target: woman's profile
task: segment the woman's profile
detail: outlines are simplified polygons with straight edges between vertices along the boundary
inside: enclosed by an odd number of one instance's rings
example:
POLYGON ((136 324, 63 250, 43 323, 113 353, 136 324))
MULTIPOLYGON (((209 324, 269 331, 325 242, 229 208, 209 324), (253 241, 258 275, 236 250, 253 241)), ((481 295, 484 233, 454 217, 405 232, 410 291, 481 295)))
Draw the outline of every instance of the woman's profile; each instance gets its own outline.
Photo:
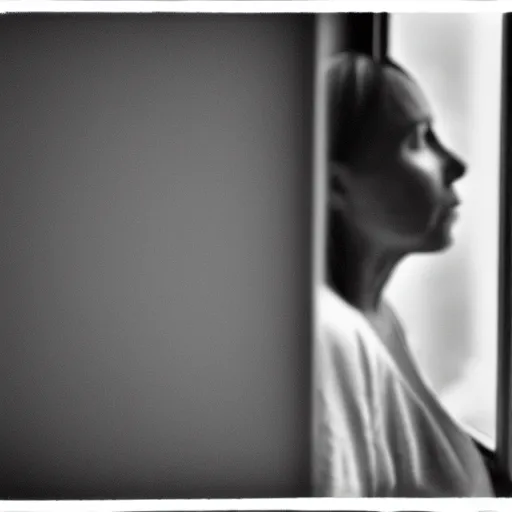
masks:
POLYGON ((459 200, 452 185, 465 174, 465 165, 439 141, 434 132, 432 111, 422 90, 408 74, 391 61, 378 62, 365 55, 347 52, 332 58, 326 71, 327 113, 327 168, 328 178, 326 246, 326 282, 318 291, 318 335, 315 344, 314 431, 313 483, 315 496, 342 497, 486 497, 495 495, 484 463, 472 440, 453 420, 436 399, 417 371, 400 321, 384 298, 385 285, 398 264, 408 255, 421 252, 438 252, 449 247, 452 241, 452 228, 459 200))

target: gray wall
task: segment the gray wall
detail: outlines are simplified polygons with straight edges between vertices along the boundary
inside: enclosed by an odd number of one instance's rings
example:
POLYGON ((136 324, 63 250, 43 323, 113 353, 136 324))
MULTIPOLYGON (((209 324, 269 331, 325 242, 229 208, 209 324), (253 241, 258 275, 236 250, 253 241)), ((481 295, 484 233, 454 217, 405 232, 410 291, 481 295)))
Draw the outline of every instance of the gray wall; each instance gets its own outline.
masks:
POLYGON ((0 113, 0 236, 0 384, 2 419, 0 424, 1 498, 267 497, 308 495, 309 468, 310 234, 313 50, 313 17, 309 15, 13 15, 0 18, 0 113))

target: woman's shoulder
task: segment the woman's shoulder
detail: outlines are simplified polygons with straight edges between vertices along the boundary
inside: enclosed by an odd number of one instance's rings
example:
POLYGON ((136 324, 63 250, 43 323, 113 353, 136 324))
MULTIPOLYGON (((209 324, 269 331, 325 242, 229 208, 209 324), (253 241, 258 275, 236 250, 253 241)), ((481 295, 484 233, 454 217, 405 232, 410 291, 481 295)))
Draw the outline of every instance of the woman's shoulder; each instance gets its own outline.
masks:
POLYGON ((316 325, 316 345, 317 359, 324 373, 328 368, 335 371, 338 376, 343 376, 343 381, 352 386, 363 385, 363 381, 369 382, 379 380, 387 375, 390 369, 382 352, 379 342, 375 339, 375 333, 369 328, 361 314, 356 311, 332 290, 325 287, 318 291, 316 325))
POLYGON ((382 306, 384 310, 386 315, 391 321, 393 325, 395 331, 401 335, 401 336, 405 336, 405 331, 403 319, 395 307, 392 303, 389 298, 385 297, 382 302, 382 306))
POLYGON ((357 332, 358 322, 358 317, 355 311, 346 301, 327 286, 320 286, 317 290, 316 299, 316 321, 320 333, 324 334, 335 335, 346 340, 347 342, 351 339, 353 340, 357 332))
POLYGON ((369 357, 378 357, 378 344, 375 339, 375 333, 369 328, 368 323, 360 313, 329 287, 325 286, 317 291, 316 314, 317 341, 328 348, 356 356, 365 354, 369 357))

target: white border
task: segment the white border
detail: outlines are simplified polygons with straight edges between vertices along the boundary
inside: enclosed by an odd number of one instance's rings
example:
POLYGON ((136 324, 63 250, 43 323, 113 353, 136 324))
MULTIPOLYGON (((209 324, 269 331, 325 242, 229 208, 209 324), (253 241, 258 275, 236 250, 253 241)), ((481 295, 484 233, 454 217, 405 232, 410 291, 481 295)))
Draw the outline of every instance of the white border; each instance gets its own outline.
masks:
POLYGON ((80 1, 44 0, 0 0, 0 13, 17 12, 156 12, 265 12, 283 13, 290 12, 443 12, 505 12, 512 11, 512 0, 302 0, 296 1, 286 0, 282 1, 266 0, 253 1, 247 0, 188 0, 168 1, 164 0, 122 1, 107 1, 85 0, 80 1))
POLYGON ((202 511, 245 510, 263 511, 269 510, 316 511, 340 511, 344 510, 369 512, 373 511, 390 512, 414 511, 419 512, 510 512, 512 502, 507 499, 458 498, 452 499, 373 499, 359 498, 347 499, 325 498, 298 498, 292 499, 186 500, 128 500, 52 501, 40 502, 20 501, 16 502, 0 501, 1 512, 20 512, 35 511, 39 512, 102 511, 116 512, 163 511, 202 511))
MULTIPOLYGON (((126 12, 139 13, 167 12, 254 13, 260 12, 283 13, 384 12, 512 12, 512 0, 319 0, 283 1, 265 0, 255 1, 245 0, 217 1, 179 0, 107 1, 85 0, 78 1, 50 0, 0 0, 0 13, 57 12, 95 12, 118 13, 126 12)), ((224 500, 220 499, 160 500, 52 500, 44 501, 0 500, 0 508, 2 512, 117 511, 129 512, 148 511, 167 511, 276 510, 317 511, 338 510, 396 512, 410 510, 421 512, 512 512, 512 499, 482 499, 478 498, 462 499, 380 499, 292 498, 288 499, 238 499, 224 500)))

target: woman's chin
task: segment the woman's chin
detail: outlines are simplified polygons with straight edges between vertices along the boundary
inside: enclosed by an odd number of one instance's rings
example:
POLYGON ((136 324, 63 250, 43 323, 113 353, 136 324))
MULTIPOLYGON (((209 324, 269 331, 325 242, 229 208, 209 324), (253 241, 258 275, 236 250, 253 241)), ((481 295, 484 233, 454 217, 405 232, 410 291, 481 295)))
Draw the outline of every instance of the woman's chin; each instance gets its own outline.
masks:
POLYGON ((423 247, 417 252, 441 252, 447 250, 453 245, 454 241, 451 228, 446 229, 440 229, 433 232, 431 234, 424 242, 423 247))

